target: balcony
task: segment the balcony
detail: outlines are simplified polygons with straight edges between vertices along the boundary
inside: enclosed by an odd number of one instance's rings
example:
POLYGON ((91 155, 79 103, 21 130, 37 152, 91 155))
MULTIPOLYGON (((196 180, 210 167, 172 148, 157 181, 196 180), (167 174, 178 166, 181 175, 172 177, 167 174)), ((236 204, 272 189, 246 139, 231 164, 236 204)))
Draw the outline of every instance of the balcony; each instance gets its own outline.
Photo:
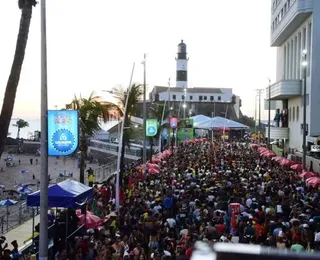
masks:
POLYGON ((289 139, 289 128, 275 127, 270 127, 270 139, 289 139))
MULTIPOLYGON (((301 80, 282 80, 270 86, 271 87, 270 94, 270 99, 273 100, 284 100, 299 96, 301 95, 301 80)), ((267 87, 266 90, 266 98, 268 101, 269 97, 269 87, 267 87)))
MULTIPOLYGON (((313 9, 313 0, 296 0, 284 14, 280 22, 278 22, 274 29, 271 33, 271 46, 281 46, 285 41, 312 13, 313 9)), ((278 7, 280 8, 276 10, 272 16, 272 21, 273 23, 281 10, 281 6, 278 7)))

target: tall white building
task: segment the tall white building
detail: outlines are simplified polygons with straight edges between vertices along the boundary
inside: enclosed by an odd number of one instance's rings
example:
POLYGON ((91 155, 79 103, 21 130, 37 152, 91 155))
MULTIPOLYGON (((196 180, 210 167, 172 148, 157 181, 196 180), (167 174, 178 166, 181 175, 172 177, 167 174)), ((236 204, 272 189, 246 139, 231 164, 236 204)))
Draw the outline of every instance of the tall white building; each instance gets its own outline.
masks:
MULTIPOLYGON (((320 0, 271 0, 271 46, 277 47, 277 54, 276 83, 271 85, 270 94, 271 100, 282 101, 277 103, 275 120, 279 127, 272 127, 270 133, 271 139, 287 139, 287 147, 297 151, 302 151, 303 135, 303 69, 302 65, 303 57, 303 51, 307 50, 307 68, 306 72, 307 76, 307 99, 306 103, 307 107, 307 139, 308 151, 320 134, 320 47, 320 0)), ((267 87, 266 94, 266 99, 269 99, 269 90, 267 87)))

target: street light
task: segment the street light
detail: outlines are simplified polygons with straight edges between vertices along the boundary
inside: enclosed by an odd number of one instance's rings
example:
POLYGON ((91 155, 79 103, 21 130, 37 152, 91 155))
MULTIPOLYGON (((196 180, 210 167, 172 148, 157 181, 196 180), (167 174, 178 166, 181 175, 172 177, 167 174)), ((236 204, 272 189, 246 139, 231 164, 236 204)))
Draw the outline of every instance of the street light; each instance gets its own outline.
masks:
POLYGON ((306 151, 307 153, 306 140, 307 129, 306 118, 306 113, 307 91, 306 83, 307 73, 307 64, 308 66, 307 59, 307 50, 303 50, 302 54, 303 58, 302 64, 303 70, 303 143, 302 147, 303 151, 302 164, 304 170, 306 170, 306 151))
POLYGON ((48 256, 48 216, 47 218, 48 210, 48 152, 47 148, 48 140, 48 132, 47 115, 48 105, 47 98, 48 100, 47 87, 47 44, 46 21, 46 0, 42 0, 41 3, 41 69, 41 149, 41 164, 40 187, 40 229, 39 252, 39 260, 47 260, 48 256))
POLYGON ((271 145, 270 134, 271 114, 271 81, 268 77, 269 84, 268 89, 268 146, 267 146, 270 151, 271 149, 271 145))

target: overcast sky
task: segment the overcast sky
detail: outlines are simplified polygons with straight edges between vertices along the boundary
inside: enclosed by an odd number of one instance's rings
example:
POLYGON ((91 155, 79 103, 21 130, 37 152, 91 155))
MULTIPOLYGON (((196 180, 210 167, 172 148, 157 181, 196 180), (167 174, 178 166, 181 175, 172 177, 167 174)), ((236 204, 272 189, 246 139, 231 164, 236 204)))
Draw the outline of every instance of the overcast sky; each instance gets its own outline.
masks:
MULTIPOLYGON (((160 1, 150 0, 122 0, 117 1, 103 0, 47 0, 48 68, 49 108, 60 107, 72 100, 74 94, 88 95, 93 90, 102 95, 102 89, 109 89, 118 84, 128 86, 133 62, 137 62, 133 81, 143 82, 143 68, 141 64, 143 53, 147 53, 147 84, 154 85, 166 85, 170 76, 175 85, 175 57, 178 43, 183 39, 186 44, 189 57, 189 87, 213 87, 233 88, 233 92, 242 98, 242 112, 253 117, 254 111, 255 88, 266 88, 268 82, 267 78, 275 79, 275 49, 269 47, 270 23, 270 0, 223 0, 164 0, 160 1)), ((14 117, 27 118, 39 118, 40 111, 40 5, 34 9, 29 38, 15 105, 14 117)), ((14 53, 19 24, 20 14, 16 1, 8 0, 1 0, 0 17, 0 103, 2 100, 14 53)))

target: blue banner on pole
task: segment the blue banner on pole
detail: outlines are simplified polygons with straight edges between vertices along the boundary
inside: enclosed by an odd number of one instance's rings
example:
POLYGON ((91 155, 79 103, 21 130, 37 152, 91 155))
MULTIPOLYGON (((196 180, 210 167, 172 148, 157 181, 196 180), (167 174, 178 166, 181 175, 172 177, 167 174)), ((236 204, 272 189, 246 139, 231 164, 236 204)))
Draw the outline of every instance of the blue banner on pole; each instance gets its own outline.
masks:
POLYGON ((49 110, 48 113, 48 156, 66 156, 71 154, 76 151, 78 147, 79 139, 79 126, 78 111, 74 110, 49 110))

